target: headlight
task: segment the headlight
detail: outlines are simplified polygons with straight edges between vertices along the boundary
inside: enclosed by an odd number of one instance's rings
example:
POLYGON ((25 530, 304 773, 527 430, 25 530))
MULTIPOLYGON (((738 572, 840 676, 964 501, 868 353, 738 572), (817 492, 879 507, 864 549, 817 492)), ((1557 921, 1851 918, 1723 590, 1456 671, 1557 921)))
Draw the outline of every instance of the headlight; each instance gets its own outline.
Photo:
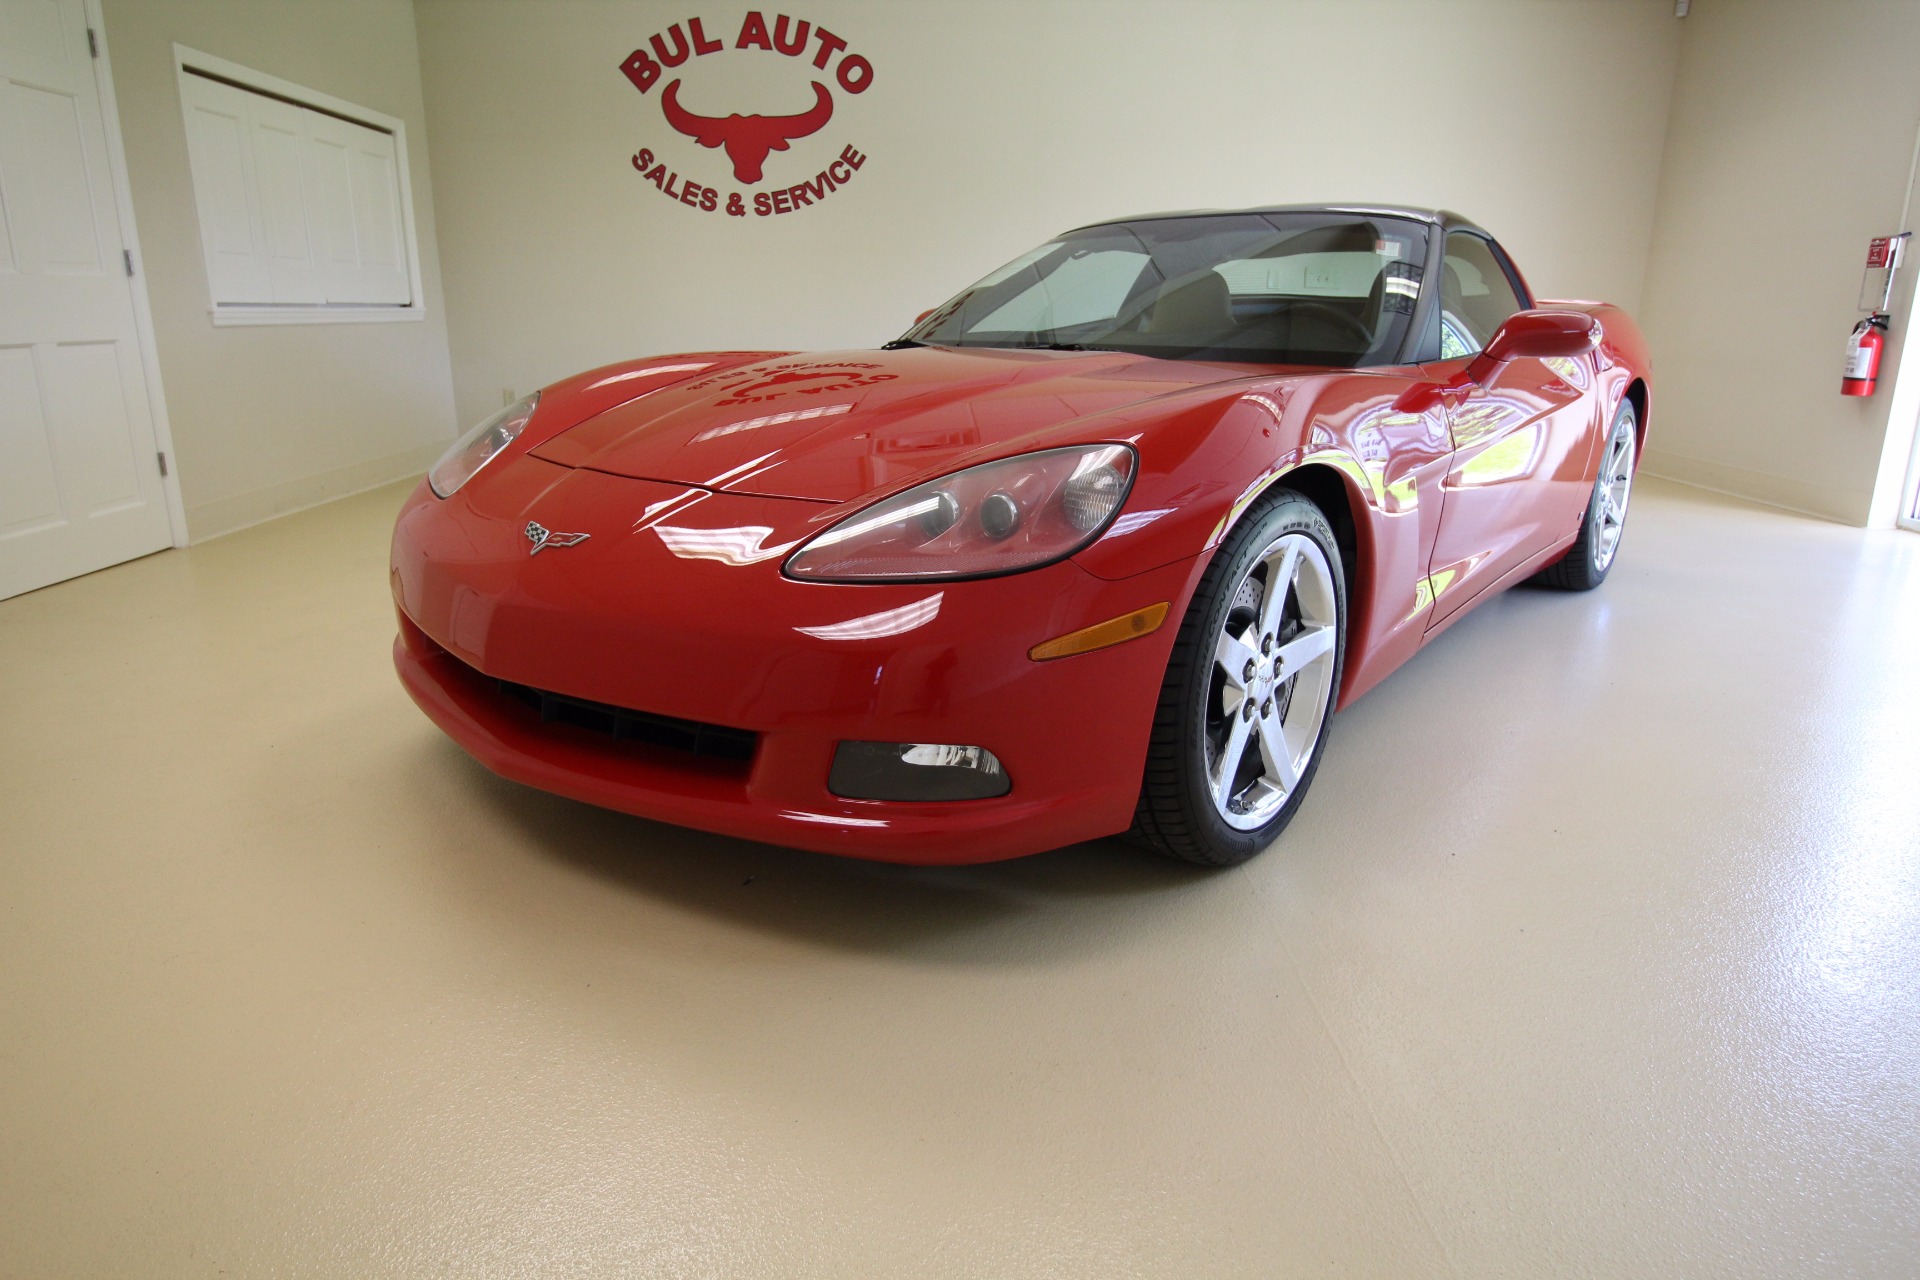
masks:
POLYGON ((442 499, 451 497, 482 468, 517 438, 532 415, 540 397, 535 393, 501 410, 458 439, 428 472, 428 480, 435 494, 442 499))
POLYGON ((844 582, 993 576, 1037 567, 1068 557, 1093 542, 1117 514, 1129 490, 1136 468, 1135 453, 1127 445, 1099 444, 1047 450, 983 464, 919 486, 857 513, 810 540, 786 561, 785 573, 797 579, 844 582))

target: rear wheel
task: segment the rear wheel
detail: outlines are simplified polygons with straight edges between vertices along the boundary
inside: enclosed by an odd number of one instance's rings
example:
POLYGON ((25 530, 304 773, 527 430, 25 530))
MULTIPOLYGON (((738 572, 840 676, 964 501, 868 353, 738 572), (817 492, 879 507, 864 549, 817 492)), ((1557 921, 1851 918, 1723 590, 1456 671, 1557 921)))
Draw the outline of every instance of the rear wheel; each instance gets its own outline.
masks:
POLYGON ((1346 595, 1340 552, 1331 526, 1318 507, 1302 495, 1283 491, 1273 503, 1242 520, 1215 554, 1182 624, 1161 691, 1132 838, 1166 855, 1203 865, 1226 866, 1244 862, 1269 845, 1296 813, 1320 761, 1343 668, 1346 595))
POLYGON ((1537 582, 1567 590, 1589 590, 1599 585, 1606 577, 1617 554, 1634 478, 1637 440, 1637 418, 1632 402, 1623 399, 1614 419, 1577 540, 1563 557, 1535 576, 1537 582))

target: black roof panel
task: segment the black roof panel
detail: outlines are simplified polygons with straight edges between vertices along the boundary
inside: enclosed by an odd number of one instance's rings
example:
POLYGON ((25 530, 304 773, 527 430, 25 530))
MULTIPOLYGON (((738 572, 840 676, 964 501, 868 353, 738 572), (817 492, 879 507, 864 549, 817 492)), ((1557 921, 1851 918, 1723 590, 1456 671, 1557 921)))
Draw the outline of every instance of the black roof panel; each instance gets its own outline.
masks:
POLYGON ((1378 215, 1423 222, 1443 228, 1463 227, 1481 231, 1477 225, 1455 213, 1387 202, 1345 202, 1273 205, 1239 209, 1206 209, 1171 211, 1099 220, 1073 230, 1120 223, 1192 217, 1277 213, 1323 213, 1378 215))

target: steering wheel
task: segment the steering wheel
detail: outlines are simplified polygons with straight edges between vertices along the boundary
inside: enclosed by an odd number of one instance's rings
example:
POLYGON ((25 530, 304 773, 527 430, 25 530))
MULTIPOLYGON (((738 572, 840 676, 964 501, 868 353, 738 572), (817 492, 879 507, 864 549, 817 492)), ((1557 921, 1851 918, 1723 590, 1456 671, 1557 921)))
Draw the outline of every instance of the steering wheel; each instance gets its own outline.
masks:
POLYGON ((1373 343, 1374 333, 1357 318, 1330 305, 1306 300, 1291 300, 1282 304, 1282 311, 1289 313, 1304 309, 1323 315, 1350 332, 1364 347, 1373 343))

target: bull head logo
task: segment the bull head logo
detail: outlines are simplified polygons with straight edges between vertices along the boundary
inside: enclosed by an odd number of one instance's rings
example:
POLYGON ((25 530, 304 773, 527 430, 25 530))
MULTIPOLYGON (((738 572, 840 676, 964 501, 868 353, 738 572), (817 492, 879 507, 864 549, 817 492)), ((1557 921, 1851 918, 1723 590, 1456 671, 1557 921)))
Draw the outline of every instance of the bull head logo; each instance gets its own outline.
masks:
POLYGON ((813 82, 817 101, 811 109, 796 115, 774 116, 732 114, 724 118, 704 117, 683 109, 676 98, 680 80, 674 80, 663 93, 662 108, 669 126, 707 148, 724 148, 738 181, 748 184, 760 182, 764 163, 770 152, 787 150, 789 142, 813 134, 825 126, 833 114, 833 101, 827 88, 819 82, 813 82))

